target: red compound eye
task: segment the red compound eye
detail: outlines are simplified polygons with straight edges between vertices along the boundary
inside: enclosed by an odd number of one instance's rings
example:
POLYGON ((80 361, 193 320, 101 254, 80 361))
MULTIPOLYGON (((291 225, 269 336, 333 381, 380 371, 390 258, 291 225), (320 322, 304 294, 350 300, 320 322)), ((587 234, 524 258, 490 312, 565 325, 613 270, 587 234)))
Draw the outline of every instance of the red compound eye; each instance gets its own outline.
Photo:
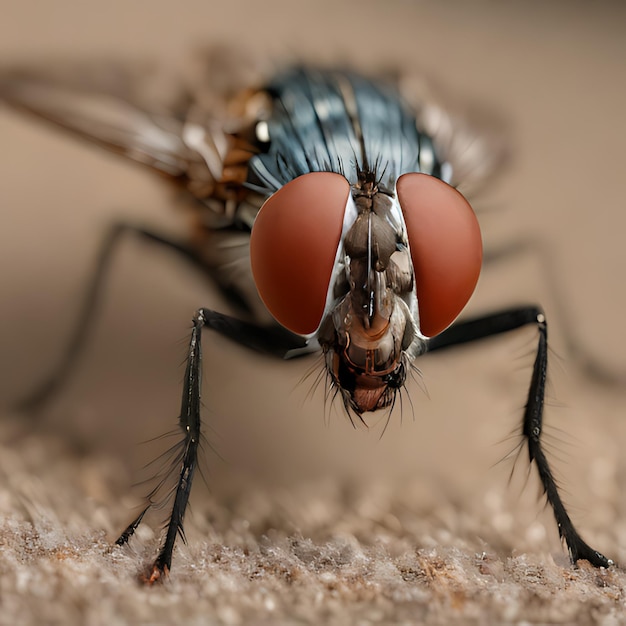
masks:
POLYGON ((289 182, 266 201, 258 213, 251 233, 250 252, 252 271, 259 294, 270 312, 283 326, 297 334, 308 334, 314 332, 321 322, 335 259, 341 236, 345 211, 351 187, 343 175, 327 172, 316 172, 303 175, 289 182))
POLYGON ((462 310, 474 291, 480 273, 482 258, 482 243, 479 225, 472 208, 464 197, 452 187, 433 176, 417 173, 409 173, 400 177, 396 184, 397 195, 405 220, 414 270, 420 317, 420 330, 426 336, 434 336, 450 325, 462 310))

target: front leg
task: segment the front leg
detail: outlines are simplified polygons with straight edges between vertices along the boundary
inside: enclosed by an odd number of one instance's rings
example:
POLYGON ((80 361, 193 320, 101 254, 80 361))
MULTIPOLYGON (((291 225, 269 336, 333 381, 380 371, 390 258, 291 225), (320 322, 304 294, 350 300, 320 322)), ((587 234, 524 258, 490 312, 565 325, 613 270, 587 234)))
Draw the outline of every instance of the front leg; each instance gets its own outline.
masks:
POLYGON ((522 432, 527 442, 530 462, 535 462, 544 491, 555 517, 561 539, 565 541, 571 558, 574 563, 584 558, 597 567, 607 567, 613 564, 611 560, 589 546, 581 537, 575 528, 563 503, 552 472, 542 447, 541 440, 543 421, 543 412, 548 360, 547 325, 544 313, 539 307, 527 306, 512 309, 458 323, 429 341, 428 351, 437 350, 478 340, 490 336, 510 331, 525 325, 532 324, 536 326, 538 331, 538 343, 523 421, 522 432))
MULTIPOLYGON (((184 538, 183 524, 198 458, 198 450, 201 438, 201 414, 202 350, 201 339, 203 327, 209 328, 237 342, 262 352, 280 356, 284 356, 293 351, 302 350, 306 345, 306 340, 278 327, 260 327, 202 307, 194 316, 188 351, 179 421, 179 426, 183 434, 179 452, 171 468, 177 468, 178 474, 173 494, 173 504, 164 539, 157 557, 143 578, 146 583, 152 584, 160 580, 171 568, 172 556, 177 536, 184 538)), ((120 545, 127 543, 143 519, 146 513, 153 505, 152 498, 167 479, 164 479, 148 496, 148 504, 118 538, 115 544, 120 545)))

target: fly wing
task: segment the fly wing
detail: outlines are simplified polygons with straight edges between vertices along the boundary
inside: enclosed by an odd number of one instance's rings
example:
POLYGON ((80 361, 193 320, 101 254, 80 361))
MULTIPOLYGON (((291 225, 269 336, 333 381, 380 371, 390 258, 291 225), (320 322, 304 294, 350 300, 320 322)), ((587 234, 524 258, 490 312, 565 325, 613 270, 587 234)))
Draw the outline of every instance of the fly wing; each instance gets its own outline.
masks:
POLYGON ((120 65, 102 63, 82 66, 75 64, 37 69, 26 68, 7 71, 0 74, 0 98, 12 106, 43 118, 113 151, 174 177, 184 176, 192 163, 199 160, 197 152, 186 145, 183 138, 184 112, 155 104, 149 107, 145 103, 145 85, 149 80, 148 72, 142 68, 129 69, 120 65))
POLYGON ((486 112, 483 105, 478 110, 467 105, 457 104, 432 82, 419 75, 405 75, 400 78, 400 90, 404 98, 415 110, 418 128, 431 137, 439 159, 450 164, 452 172, 450 183, 467 197, 473 197, 509 163, 508 137, 510 133, 507 123, 490 110, 486 112))
POLYGON ((232 104, 237 95, 259 82, 260 65, 242 60, 242 54, 222 48, 215 47, 200 52, 188 60, 184 67, 171 72, 159 70, 147 64, 106 62, 58 63, 41 67, 0 70, 0 101, 49 121, 105 148, 148 166, 186 184, 195 196, 204 199, 212 196, 215 185, 222 177, 225 157, 229 149, 228 135, 241 124, 242 111, 232 104))

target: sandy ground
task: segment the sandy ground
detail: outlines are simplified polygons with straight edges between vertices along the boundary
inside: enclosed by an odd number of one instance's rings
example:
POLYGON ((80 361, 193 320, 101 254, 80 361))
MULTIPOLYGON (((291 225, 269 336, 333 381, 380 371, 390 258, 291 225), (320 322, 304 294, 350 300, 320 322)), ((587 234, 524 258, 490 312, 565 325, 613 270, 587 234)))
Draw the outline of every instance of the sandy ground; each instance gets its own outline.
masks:
MULTIPOLYGON (((513 448, 532 358, 533 333, 525 332, 419 362, 425 381, 410 388, 413 408, 395 413, 383 438, 384 416, 355 431, 339 410, 325 410, 321 391, 309 398, 309 384, 300 381, 316 362, 273 363, 214 337, 207 341, 205 370, 208 435, 219 456, 206 452, 208 490, 198 480, 187 525, 188 545, 177 549, 172 575, 166 585, 146 590, 136 582, 139 570, 154 552, 161 519, 157 512, 130 548, 110 550, 111 542, 132 516, 143 489, 131 487, 162 442, 138 444, 172 429, 178 409, 184 343, 191 314, 198 305, 223 306, 202 280, 174 258, 129 242, 118 255, 103 310, 77 375, 36 425, 6 409, 0 428, 0 599, 2 623, 366 623, 626 622, 623 569, 571 568, 522 456, 510 484, 511 462, 496 463, 513 448)), ((626 13, 620 3, 389 2, 245 3, 112 1, 98 7, 68 0, 49 3, 4 1, 0 26, 0 56, 3 64, 71 57, 145 59, 178 64, 195 45, 217 41, 243 42, 261 55, 350 62, 360 68, 386 65, 426 71, 461 101, 482 105, 505 123, 513 160, 483 200, 481 220, 488 249, 506 248, 523 239, 542 251, 521 254, 486 270, 469 308, 473 313, 521 302, 542 302, 550 321, 553 352, 548 419, 549 448, 575 521, 588 541, 619 563, 626 563, 624 480, 626 341, 623 329, 626 218, 622 206, 626 43, 622 33, 626 13), (589 375, 567 340, 617 379, 609 386, 589 375)), ((72 325, 76 300, 91 271, 93 256, 106 225, 121 215, 184 235, 185 224, 167 188, 147 172, 1 109, 0 292, 0 401, 7 407, 52 368, 72 325)))

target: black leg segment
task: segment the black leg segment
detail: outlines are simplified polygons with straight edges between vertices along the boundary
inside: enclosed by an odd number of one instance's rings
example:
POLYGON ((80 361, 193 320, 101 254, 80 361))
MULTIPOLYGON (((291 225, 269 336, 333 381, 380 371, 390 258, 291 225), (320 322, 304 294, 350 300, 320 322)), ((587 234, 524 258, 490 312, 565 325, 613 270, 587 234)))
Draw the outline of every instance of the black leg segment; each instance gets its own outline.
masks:
POLYGON ((429 351, 442 349, 470 342, 509 331, 530 324, 536 325, 538 332, 538 345, 524 415, 522 432, 527 442, 530 462, 535 462, 544 491, 555 517, 561 539, 565 541, 573 563, 584 558, 597 567, 609 567, 613 562, 589 546, 581 537, 575 528, 566 510, 558 490, 557 485, 541 444, 543 413, 548 358, 547 323, 543 311, 537 306, 526 306, 507 310, 502 312, 460 322, 429 341, 429 351))
POLYGON ((17 411, 35 412, 51 400, 71 375, 74 370, 77 360, 91 330, 92 330, 111 263, 121 241, 125 235, 129 234, 149 242, 161 245, 181 255, 194 265, 206 271, 201 260, 191 248, 152 231, 136 225, 120 222, 112 226, 103 240, 96 261, 95 270, 84 296, 76 323, 64 352, 53 373, 26 397, 16 403, 17 411))
MULTIPOLYGON (((184 539, 183 523, 197 463, 199 446, 201 438, 201 414, 202 352, 201 336, 204 328, 211 329, 242 344, 263 352, 283 356, 293 350, 301 349, 304 341, 301 337, 272 327, 266 328, 247 323, 209 309, 202 308, 195 313, 189 344, 179 420, 179 427, 183 434, 178 453, 172 465, 172 471, 178 472, 173 493, 173 503, 165 537, 158 555, 145 577, 146 582, 154 583, 169 571, 176 539, 179 535, 184 539)), ((143 519, 145 514, 154 504, 152 498, 168 479, 164 479, 148 497, 148 505, 123 532, 116 542, 119 546, 127 543, 143 519)))

